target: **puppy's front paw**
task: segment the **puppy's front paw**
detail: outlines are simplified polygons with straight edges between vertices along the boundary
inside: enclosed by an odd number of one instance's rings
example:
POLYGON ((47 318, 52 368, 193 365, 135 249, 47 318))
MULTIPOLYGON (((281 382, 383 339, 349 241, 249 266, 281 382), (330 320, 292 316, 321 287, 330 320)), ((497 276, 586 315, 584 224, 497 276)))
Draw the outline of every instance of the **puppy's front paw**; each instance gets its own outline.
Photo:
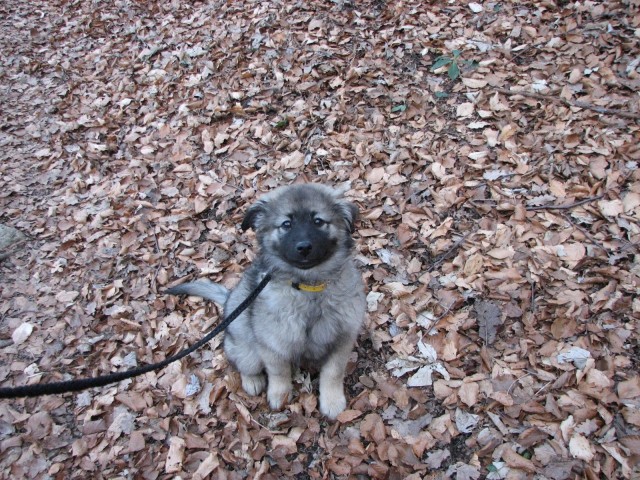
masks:
POLYGON ((280 410, 289 400, 291 395, 292 387, 291 383, 270 378, 267 393, 267 399, 272 410, 280 410))
POLYGON ((328 391, 320 391, 320 412, 330 419, 334 419, 346 408, 347 402, 342 387, 329 389, 328 391))
POLYGON ((250 395, 253 396, 259 395, 264 389, 266 385, 266 379, 264 374, 256 375, 246 375, 242 374, 241 377, 242 382, 242 386, 245 392, 250 395))

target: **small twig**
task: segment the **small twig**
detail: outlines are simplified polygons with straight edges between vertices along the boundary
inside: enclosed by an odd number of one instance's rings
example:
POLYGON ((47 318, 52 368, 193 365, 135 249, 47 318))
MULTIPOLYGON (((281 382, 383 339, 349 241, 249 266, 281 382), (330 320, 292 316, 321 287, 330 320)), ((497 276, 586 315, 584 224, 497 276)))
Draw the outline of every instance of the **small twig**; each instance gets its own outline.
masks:
POLYGON ((260 427, 265 430, 270 434, 275 435, 280 435, 285 434, 288 432, 281 430, 272 430, 262 424, 251 415, 249 415, 251 421, 253 422, 260 427))
POLYGON ((511 392, 517 383, 521 380, 532 375, 531 373, 528 373, 514 380, 510 386, 507 391, 508 394, 511 394, 511 392))
MULTIPOLYGON (((479 326, 483 333, 483 339, 485 348, 492 345, 492 342, 489 341, 489 330, 488 326, 485 326, 481 325, 479 326)), ((480 334, 480 329, 479 332, 480 334)))
POLYGON ((609 251, 604 247, 600 244, 598 242, 593 236, 593 235, 581 226, 574 222, 569 215, 565 214, 564 213, 563 217, 576 228, 584 234, 587 239, 591 241, 592 245, 602 250, 609 256, 609 251))
POLYGON ((531 289, 530 308, 530 312, 534 313, 535 309, 535 303, 536 299, 535 294, 535 282, 533 279, 529 279, 529 281, 531 289))
MULTIPOLYGON (((163 264, 159 263, 155 270, 151 284, 152 290, 157 292, 157 278, 159 274, 160 268, 161 270, 163 264)), ((156 250, 157 253, 160 253, 161 250, 159 244, 158 238, 154 228, 153 227, 152 231, 155 242, 156 250)))
POLYGON ((534 394, 534 397, 538 397, 544 389, 545 390, 552 382, 550 381, 546 383, 534 394))
POLYGON ((451 306, 445 307, 440 304, 441 309, 442 308, 446 310, 445 311, 437 317, 433 318, 429 327, 422 335, 424 336, 428 336, 438 323, 439 321, 445 317, 450 313, 453 306, 454 302, 450 305, 451 306))
POLYGON ((543 101, 549 101, 563 104, 570 107, 579 108, 590 110, 603 114, 612 115, 636 120, 640 119, 640 114, 623 110, 601 107, 580 101, 570 101, 556 96, 546 95, 518 90, 512 90, 504 88, 491 86, 490 88, 498 92, 508 95, 519 95, 543 101))
POLYGON ((223 185, 231 188, 236 190, 237 192, 244 193, 245 189, 240 185, 234 185, 227 182, 219 182, 223 185))
MULTIPOLYGON (((246 117, 254 115, 259 113, 268 114, 277 112, 277 110, 272 107, 268 106, 259 106, 255 107, 249 107, 245 108, 241 107, 233 107, 227 110, 217 111, 210 114, 210 118, 215 121, 225 119, 231 116, 246 117)), ((267 90, 275 90, 273 89, 264 89, 267 90)))
MULTIPOLYGON (((539 378, 541 376, 537 372, 529 370, 528 368, 523 371, 527 373, 518 378, 513 381, 508 390, 507 393, 511 394, 512 390, 519 381, 525 378, 530 376, 534 376, 539 378)), ((538 396, 543 390, 549 386, 552 382, 548 381, 533 395, 534 398, 538 396)))
POLYGON ((593 197, 588 197, 568 205, 554 205, 552 204, 548 205, 530 206, 526 207, 526 211, 543 210, 566 210, 571 209, 580 205, 592 202, 600 199, 605 195, 601 194, 593 197))
POLYGON ((441 255, 429 266, 428 271, 432 271, 438 266, 443 263, 446 259, 451 257, 451 256, 458 248, 467 238, 473 232, 469 232, 459 239, 454 245, 441 255))

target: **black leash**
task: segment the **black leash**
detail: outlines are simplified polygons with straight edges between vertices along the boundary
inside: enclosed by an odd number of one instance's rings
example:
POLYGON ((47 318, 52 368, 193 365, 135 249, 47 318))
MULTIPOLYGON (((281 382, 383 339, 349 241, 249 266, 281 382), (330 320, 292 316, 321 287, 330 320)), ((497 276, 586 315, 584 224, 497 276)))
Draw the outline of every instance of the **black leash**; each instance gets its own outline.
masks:
POLYGON ((271 275, 267 274, 251 293, 234 311, 206 336, 193 345, 162 361, 136 368, 103 376, 65 381, 8 388, 0 388, 0 398, 11 398, 32 397, 44 395, 74 392, 86 389, 99 387, 118 382, 160 369, 190 354, 204 345, 222 331, 246 309, 256 298, 271 279, 271 275))

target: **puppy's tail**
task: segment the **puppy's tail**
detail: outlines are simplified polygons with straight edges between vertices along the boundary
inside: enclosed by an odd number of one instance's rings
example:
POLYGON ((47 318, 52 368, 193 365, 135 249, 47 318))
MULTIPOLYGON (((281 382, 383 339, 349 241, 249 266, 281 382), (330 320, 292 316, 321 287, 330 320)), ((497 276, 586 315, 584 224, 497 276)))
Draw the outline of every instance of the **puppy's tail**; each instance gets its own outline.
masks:
POLYGON ((189 295, 201 297, 215 302, 221 305, 224 305, 229 295, 229 290, 222 285, 205 280, 198 280, 198 281, 181 284, 166 290, 166 293, 177 295, 189 295))

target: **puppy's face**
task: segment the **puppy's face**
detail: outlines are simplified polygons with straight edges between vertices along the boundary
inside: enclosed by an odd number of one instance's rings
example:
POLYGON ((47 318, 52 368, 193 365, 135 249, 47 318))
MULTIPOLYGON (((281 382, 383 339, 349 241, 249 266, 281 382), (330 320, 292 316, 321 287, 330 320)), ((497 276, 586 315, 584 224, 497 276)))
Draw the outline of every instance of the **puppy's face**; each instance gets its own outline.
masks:
POLYGON ((266 195, 248 210, 242 225, 243 229, 251 228, 255 230, 264 254, 280 267, 284 265, 306 271, 337 261, 341 261, 349 254, 352 244, 351 234, 357 214, 357 207, 343 199, 339 192, 321 185, 308 184, 291 186, 278 189, 266 195))

